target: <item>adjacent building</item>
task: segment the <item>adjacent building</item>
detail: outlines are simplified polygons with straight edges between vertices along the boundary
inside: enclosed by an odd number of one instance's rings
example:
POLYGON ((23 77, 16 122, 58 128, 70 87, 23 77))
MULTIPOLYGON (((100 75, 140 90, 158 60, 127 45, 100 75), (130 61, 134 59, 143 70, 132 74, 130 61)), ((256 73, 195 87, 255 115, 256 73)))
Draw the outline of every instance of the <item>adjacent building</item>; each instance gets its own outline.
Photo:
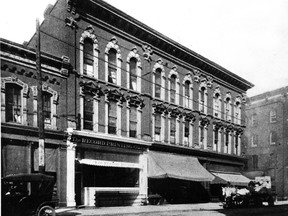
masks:
MULTIPOLYGON (((55 5, 47 8, 45 12, 45 19, 40 27, 41 43, 41 54, 45 131, 45 171, 57 178, 57 185, 55 190, 62 206, 91 205, 103 206, 120 205, 140 205, 147 202, 148 194, 158 194, 171 203, 208 201, 220 194, 221 186, 229 181, 236 185, 245 185, 248 179, 241 175, 247 160, 243 155, 242 142, 244 127, 245 93, 253 84, 145 25, 101 0, 58 0, 55 5)), ((1 84, 2 175, 21 172, 38 172, 37 101, 37 80, 35 64, 35 47, 37 42, 35 34, 27 44, 21 45, 1 39, 1 84)))
POLYGON ((272 181, 272 185, 276 192, 278 199, 287 199, 288 193, 287 167, 288 159, 288 128, 287 124, 288 116, 288 102, 287 98, 288 94, 288 87, 284 87, 248 98, 246 109, 246 115, 247 127, 245 131, 245 153, 248 159, 248 170, 247 174, 253 176, 261 175, 270 176, 272 181))

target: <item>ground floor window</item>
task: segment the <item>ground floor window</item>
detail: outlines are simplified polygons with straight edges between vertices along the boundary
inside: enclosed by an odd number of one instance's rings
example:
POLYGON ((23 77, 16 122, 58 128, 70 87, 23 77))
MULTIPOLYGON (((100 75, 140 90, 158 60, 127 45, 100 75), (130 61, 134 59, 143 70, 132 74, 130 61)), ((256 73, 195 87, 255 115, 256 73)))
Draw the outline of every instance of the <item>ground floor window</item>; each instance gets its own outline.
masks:
POLYGON ((83 165, 83 186, 86 187, 139 187, 139 169, 133 168, 127 168, 109 167, 91 166, 87 165, 83 165))

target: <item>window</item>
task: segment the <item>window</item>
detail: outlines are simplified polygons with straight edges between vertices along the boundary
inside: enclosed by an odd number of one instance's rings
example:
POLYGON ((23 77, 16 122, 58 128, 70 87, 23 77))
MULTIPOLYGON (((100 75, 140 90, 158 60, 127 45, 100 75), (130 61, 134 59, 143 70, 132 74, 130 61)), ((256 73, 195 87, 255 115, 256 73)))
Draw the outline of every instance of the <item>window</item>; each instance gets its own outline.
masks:
POLYGON ((156 115, 155 113, 155 139, 156 141, 160 141, 161 133, 161 115, 157 113, 156 115))
POLYGON ((162 72, 160 68, 157 68, 155 74, 155 97, 160 98, 161 96, 161 72, 162 72))
POLYGON ((174 75, 171 76, 170 89, 170 101, 171 103, 175 103, 176 89, 176 76, 174 75))
POLYGON ((51 94, 47 92, 43 92, 42 94, 43 98, 43 110, 44 120, 45 124, 51 124, 51 117, 52 119, 51 112, 51 100, 52 96, 51 94))
POLYGON ((131 108, 130 106, 130 127, 129 131, 130 137, 136 137, 137 135, 137 108, 132 106, 131 108))
POLYGON ((234 118, 234 123, 239 124, 240 126, 241 122, 241 108, 240 108, 241 106, 239 102, 238 101, 235 105, 234 118))
POLYGON ((130 89, 135 90, 136 92, 137 88, 137 60, 135 58, 131 58, 130 61, 129 73, 130 75, 130 89))
POLYGON ((108 106, 108 133, 111 134, 116 134, 117 130, 117 106, 116 102, 112 101, 111 100, 108 106))
POLYGON ((176 119, 175 117, 171 117, 170 122, 170 142, 171 144, 175 144, 176 142, 176 119))
POLYGON ((230 98, 226 98, 225 105, 225 120, 227 121, 231 121, 231 113, 232 111, 231 106, 231 102, 230 98))
POLYGON ((256 134, 252 135, 252 139, 251 144, 252 147, 256 147, 258 144, 258 135, 254 135, 256 134))
POLYGON ((258 155, 252 155, 252 168, 254 169, 258 169, 258 155))
POLYGON ((235 134, 235 147, 234 145, 235 150, 236 151, 234 151, 236 155, 239 155, 239 151, 238 153, 239 149, 238 147, 239 143, 239 135, 237 134, 235 134))
POLYGON ((251 118, 252 126, 252 127, 256 127, 258 123, 257 122, 257 114, 254 113, 251 118))
POLYGON ((275 145, 277 142, 277 133, 275 131, 271 131, 269 136, 270 138, 270 145, 275 145))
POLYGON ((217 149, 218 143, 218 130, 214 130, 214 144, 216 148, 214 149, 217 149))
POLYGON ((200 127, 200 144, 204 144, 205 135, 204 134, 204 127, 200 127))
POLYGON ((84 74, 89 75, 93 75, 93 66, 94 62, 93 57, 93 43, 91 39, 90 38, 86 38, 84 41, 84 45, 83 49, 84 55, 84 66, 83 70, 84 74))
POLYGON ((200 100, 199 98, 200 102, 199 104, 200 106, 200 112, 203 112, 204 114, 205 110, 205 89, 203 86, 200 91, 200 100))
POLYGON ((184 85, 184 105, 185 107, 189 107, 189 101, 191 100, 190 95, 190 81, 186 81, 184 85))
POLYGON ((216 93, 214 97, 214 117, 222 118, 221 117, 221 109, 220 94, 218 93, 216 93))
POLYGON ((277 120, 276 111, 275 110, 271 110, 270 113, 270 123, 275 123, 277 120))
POLYGON ((189 145, 189 137, 190 133, 189 128, 189 123, 190 125, 189 121, 185 121, 184 126, 184 145, 187 146, 189 145))
POLYGON ((116 55, 117 53, 115 49, 110 49, 108 55, 108 82, 116 84, 117 78, 117 70, 116 55))
POLYGON ((224 153, 228 153, 229 149, 230 140, 229 137, 229 131, 226 131, 225 136, 225 140, 224 153))
POLYGON ((87 94, 86 96, 85 94, 84 101, 84 123, 83 128, 89 130, 93 130, 93 99, 92 95, 87 94))
POLYGON ((18 85, 17 84, 13 84, 7 83, 6 86, 6 92, 5 96, 6 106, 5 108, 6 112, 6 122, 10 122, 21 123, 22 121, 22 107, 21 92, 22 88, 18 85))

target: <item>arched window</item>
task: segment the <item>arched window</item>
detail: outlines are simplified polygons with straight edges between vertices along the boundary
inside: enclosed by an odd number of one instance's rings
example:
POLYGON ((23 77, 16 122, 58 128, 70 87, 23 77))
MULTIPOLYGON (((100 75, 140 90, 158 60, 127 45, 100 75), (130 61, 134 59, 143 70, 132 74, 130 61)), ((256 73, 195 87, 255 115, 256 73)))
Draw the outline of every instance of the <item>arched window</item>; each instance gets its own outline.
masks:
POLYGON ((93 50, 93 41, 89 38, 85 38, 84 41, 84 46, 83 50, 84 54, 84 58, 83 71, 85 75, 89 75, 92 76, 93 74, 94 57, 92 56, 94 55, 93 50))
POLYGON ((117 53, 115 49, 110 49, 108 55, 108 82, 116 84, 117 80, 117 62, 116 55, 117 53))
POLYGON ((214 95, 213 105, 213 109, 214 117, 221 118, 221 98, 220 93, 216 92, 214 95))
POLYGON ((159 68, 157 68, 155 74, 155 94, 154 96, 158 98, 161 98, 161 78, 162 70, 159 68))
POLYGON ((175 103, 176 91, 176 77, 177 79, 176 75, 172 75, 171 77, 170 86, 170 101, 171 103, 175 103))
POLYGON ((184 78, 183 81, 182 86, 183 84, 183 91, 182 89, 183 95, 183 106, 190 109, 193 109, 193 92, 192 77, 192 73, 190 72, 188 72, 184 78))
POLYGON ((206 97, 205 99, 206 93, 205 95, 206 88, 204 87, 202 87, 200 88, 199 97, 200 95, 199 100, 199 108, 200 112, 205 113, 205 112, 206 108, 205 110, 206 105, 205 103, 206 97))
POLYGON ((137 59, 135 58, 131 58, 130 61, 129 73, 130 77, 130 89, 135 90, 136 92, 137 88, 137 59))
POLYGON ((226 97, 225 104, 225 120, 227 121, 231 121, 232 117, 231 119, 232 115, 231 117, 232 113, 231 100, 231 98, 230 97, 226 97))
POLYGON ((5 98, 6 104, 5 108, 6 112, 6 122, 10 122, 21 123, 22 121, 22 98, 21 93, 22 87, 16 84, 12 83, 7 83, 6 86, 6 91, 5 98))

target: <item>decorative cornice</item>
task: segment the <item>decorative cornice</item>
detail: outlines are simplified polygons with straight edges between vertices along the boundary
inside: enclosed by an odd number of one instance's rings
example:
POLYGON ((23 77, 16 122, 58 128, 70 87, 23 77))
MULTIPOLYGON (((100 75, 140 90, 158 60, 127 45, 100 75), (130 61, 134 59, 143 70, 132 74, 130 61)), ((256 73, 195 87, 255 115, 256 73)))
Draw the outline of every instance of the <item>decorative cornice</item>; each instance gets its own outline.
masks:
POLYGON ((104 92, 106 94, 108 102, 109 101, 113 101, 121 103, 123 103, 125 100, 124 94, 119 91, 120 90, 115 89, 111 90, 113 89, 105 89, 104 92))
POLYGON ((168 108, 162 103, 158 103, 160 104, 152 104, 152 106, 154 109, 154 113, 165 114, 169 113, 168 112, 168 108))
POLYGON ((130 107, 131 106, 142 108, 141 109, 145 107, 144 100, 137 95, 133 96, 128 95, 126 98, 130 107))
POLYGON ((94 81, 83 81, 83 80, 79 82, 80 87, 82 87, 82 93, 85 94, 90 94, 97 97, 98 99, 102 94, 103 96, 103 91, 101 89, 100 85, 96 84, 98 83, 94 81))

